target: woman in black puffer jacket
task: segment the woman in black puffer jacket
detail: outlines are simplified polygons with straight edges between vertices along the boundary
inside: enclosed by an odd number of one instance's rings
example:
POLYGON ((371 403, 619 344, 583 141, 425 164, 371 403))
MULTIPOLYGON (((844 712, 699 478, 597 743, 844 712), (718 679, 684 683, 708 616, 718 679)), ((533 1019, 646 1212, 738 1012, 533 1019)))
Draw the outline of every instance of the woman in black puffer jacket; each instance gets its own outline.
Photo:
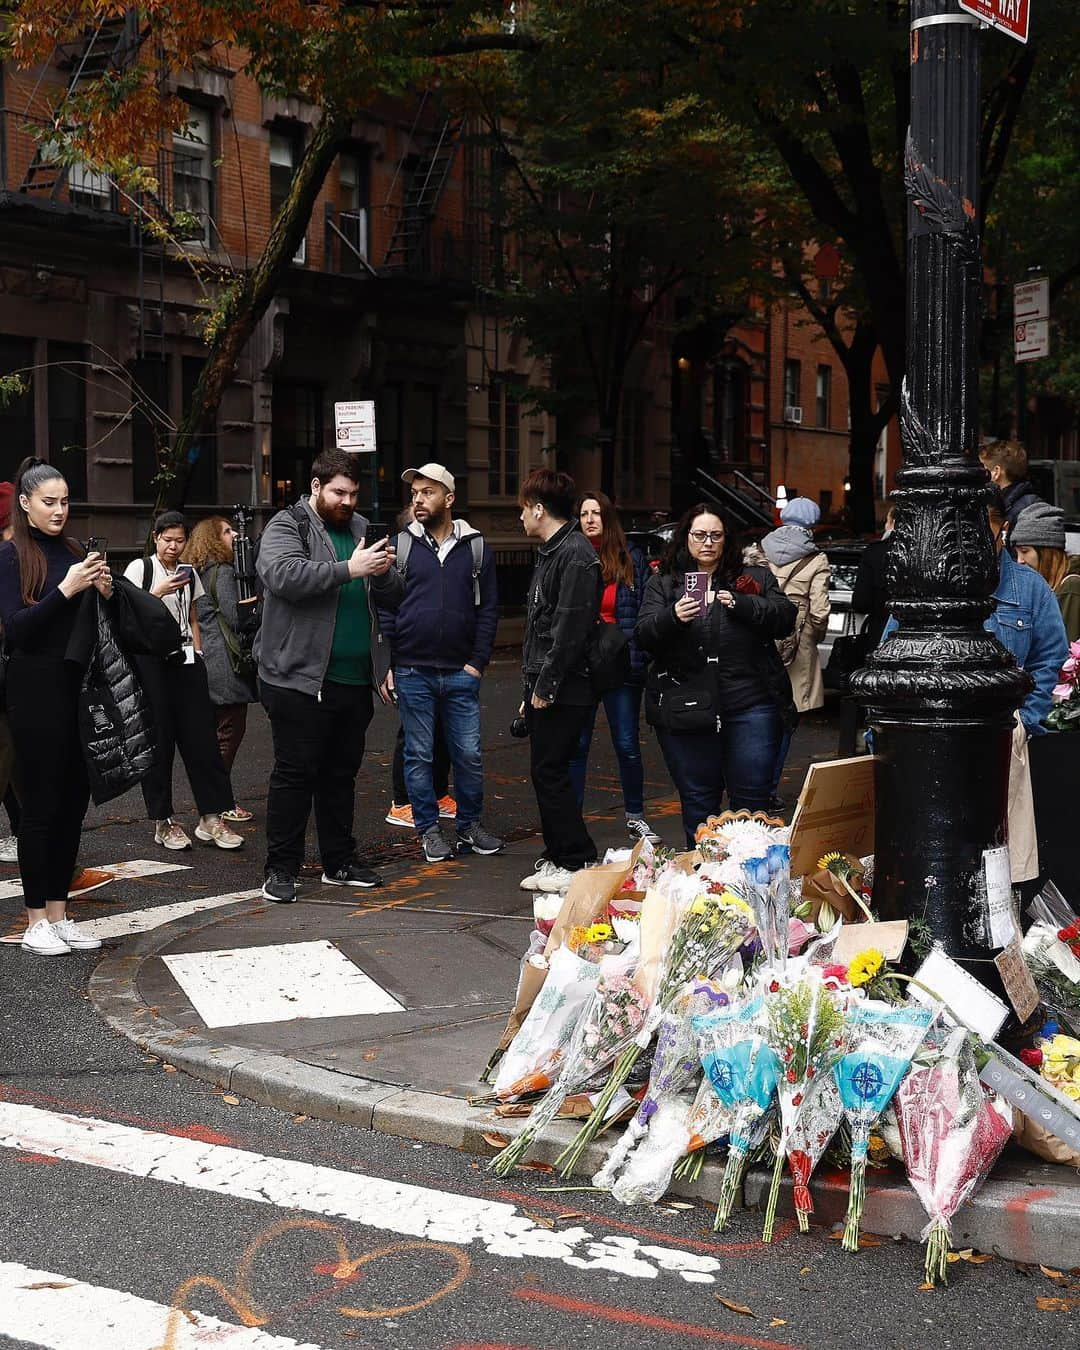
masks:
POLYGON ((769 568, 744 565, 737 538, 717 505, 701 502, 682 517, 659 573, 648 582, 635 631, 635 640, 651 657, 646 684, 646 719, 656 729, 661 748, 680 797, 687 842, 692 845, 697 826, 720 808, 726 787, 731 809, 767 810, 773 769, 784 726, 795 721, 790 682, 774 642, 794 631, 797 609, 782 593, 769 568), (684 593, 687 572, 703 574, 701 601, 684 593))
MULTIPOLYGON (((627 831, 634 843, 645 837, 655 844, 661 842, 644 818, 644 777, 639 734, 640 709, 647 657, 632 639, 649 575, 648 565, 642 552, 628 543, 612 501, 602 492, 589 492, 579 499, 577 513, 582 532, 597 552, 604 577, 599 619, 612 623, 630 638, 630 676, 626 683, 601 696, 618 763, 627 831)), ((588 758, 597 710, 595 703, 581 735, 578 751, 570 766, 570 774, 579 802, 583 802, 588 758)))

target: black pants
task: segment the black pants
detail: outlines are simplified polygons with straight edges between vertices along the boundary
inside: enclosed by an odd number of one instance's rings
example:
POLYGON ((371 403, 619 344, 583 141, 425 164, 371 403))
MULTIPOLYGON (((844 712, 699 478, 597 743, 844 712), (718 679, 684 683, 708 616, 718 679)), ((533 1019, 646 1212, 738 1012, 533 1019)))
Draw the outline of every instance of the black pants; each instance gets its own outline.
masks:
POLYGON ((149 819, 164 820, 173 815, 172 781, 175 752, 179 750, 200 816, 219 814, 234 804, 228 776, 222 762, 217 740, 214 708, 210 698, 205 666, 198 656, 192 665, 144 656, 138 660, 138 672, 149 701, 154 721, 157 750, 154 767, 141 786, 149 819))
POLYGON ((593 714, 592 707, 556 704, 544 709, 534 709, 530 702, 531 690, 525 690, 525 714, 530 736, 530 771, 541 820, 545 857, 558 866, 574 871, 597 859, 597 849, 584 823, 581 806, 570 777, 570 764, 577 754, 582 732, 593 714))
MULTIPOLYGON (((441 723, 437 718, 434 741, 432 774, 434 794, 438 801, 447 795, 449 788, 450 760, 441 723)), ((403 806, 409 802, 404 770, 404 748, 405 738, 403 725, 399 725, 392 761, 392 783, 393 805, 403 806)))
POLYGON ((363 758, 366 731, 373 714, 372 688, 325 682, 320 701, 313 696, 267 684, 261 686, 262 701, 271 723, 274 757, 267 803, 267 869, 281 870, 296 879, 303 863, 306 830, 313 800, 319 849, 324 872, 331 873, 353 861, 357 852, 353 830, 356 776, 363 758))
POLYGON ((47 901, 65 901, 74 874, 83 821, 91 795, 78 725, 77 703, 81 672, 74 666, 56 658, 15 656, 9 663, 7 693, 8 714, 21 775, 22 813, 18 836, 19 866, 27 909, 43 909, 47 901))

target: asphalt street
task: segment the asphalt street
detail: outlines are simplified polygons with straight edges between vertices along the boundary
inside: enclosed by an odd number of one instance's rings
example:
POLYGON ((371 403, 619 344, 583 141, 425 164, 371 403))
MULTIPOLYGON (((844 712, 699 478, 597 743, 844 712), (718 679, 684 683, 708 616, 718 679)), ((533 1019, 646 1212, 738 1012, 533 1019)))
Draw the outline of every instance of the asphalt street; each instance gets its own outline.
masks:
MULTIPOLYGON (((173 1350, 214 1344, 277 1350, 287 1347, 415 1347, 419 1350, 558 1350, 619 1344, 631 1350, 701 1343, 764 1348, 867 1346, 904 1350, 986 1343, 1066 1349, 1077 1344, 1076 1313, 1037 1307, 1058 1292, 1044 1274, 999 1261, 958 1265, 951 1289, 919 1289, 920 1257, 911 1244, 882 1240, 851 1258, 824 1228, 802 1238, 783 1223, 777 1243, 760 1245, 760 1215, 741 1212, 718 1240, 705 1204, 625 1210, 588 1191, 553 1191, 550 1173, 525 1168, 506 1181, 487 1174, 482 1161, 442 1148, 261 1108, 176 1072, 105 1027, 86 997, 95 953, 37 961, 2 943, 0 972, 0 1346, 86 1350, 173 1350)), ((257 813, 245 849, 232 855, 209 849, 174 855, 155 849, 136 794, 91 815, 81 860, 87 865, 127 863, 129 874, 75 906, 77 918, 107 921, 248 891, 261 880, 259 832, 269 767, 268 735, 256 709, 236 777, 238 796, 257 813), (145 861, 184 869, 146 873, 145 861)), ((515 667, 507 660, 489 676, 485 713, 490 828, 521 838, 534 826, 524 747, 506 734, 516 701, 515 667)), ((394 721, 383 713, 373 726, 358 804, 358 833, 367 858, 408 862, 417 847, 408 834, 384 825, 394 721)), ((794 745, 792 777, 835 748, 835 723, 824 715, 805 722, 794 745)), ((648 791, 662 835, 678 838, 670 788, 651 740, 647 745, 648 791)), ((589 806, 603 812, 619 806, 614 760, 601 723, 589 806)), ((0 925, 13 931, 20 914, 13 867, 0 871, 0 925)), ((178 790, 178 816, 194 824, 186 784, 178 790)))

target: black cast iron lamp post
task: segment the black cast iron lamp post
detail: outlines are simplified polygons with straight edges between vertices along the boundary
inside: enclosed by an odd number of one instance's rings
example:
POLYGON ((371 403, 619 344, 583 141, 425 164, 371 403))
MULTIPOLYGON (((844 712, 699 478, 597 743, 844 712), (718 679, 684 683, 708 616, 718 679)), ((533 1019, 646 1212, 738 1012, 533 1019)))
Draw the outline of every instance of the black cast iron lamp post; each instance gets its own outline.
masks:
POLYGON ((994 966, 983 864, 983 851, 1005 844, 1010 744, 1014 713, 1031 686, 1030 679, 982 625, 993 609, 998 569, 986 513, 988 479, 978 459, 978 338, 981 268, 978 226, 979 24, 952 0, 911 0, 911 113, 905 167, 908 214, 907 274, 908 316, 906 371, 901 408, 903 462, 894 495, 897 516, 889 569, 889 600, 900 627, 852 680, 852 691, 867 707, 876 738, 875 906, 884 918, 924 918, 936 942, 986 984, 999 987, 994 966))

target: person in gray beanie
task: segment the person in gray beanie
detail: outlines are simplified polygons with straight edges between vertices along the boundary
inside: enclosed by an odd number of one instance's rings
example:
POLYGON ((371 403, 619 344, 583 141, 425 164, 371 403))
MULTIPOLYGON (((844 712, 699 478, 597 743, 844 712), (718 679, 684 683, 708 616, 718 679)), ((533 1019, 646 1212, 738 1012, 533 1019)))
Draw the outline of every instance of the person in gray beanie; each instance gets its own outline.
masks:
POLYGON ((1017 518, 1008 540, 1018 562, 1038 572, 1052 589, 1058 601, 1070 643, 1080 638, 1080 558, 1067 558, 1065 551, 1065 533, 1064 512, 1061 507, 1039 501, 1024 509, 1017 518))
MULTIPOLYGON (((778 645, 788 673, 796 709, 799 714, 824 706, 825 698, 818 643, 827 630, 830 609, 829 590, 830 569, 826 556, 816 548, 811 530, 820 520, 820 510, 816 502, 806 497, 794 497, 781 511, 781 525, 744 553, 744 562, 768 566, 776 578, 782 592, 798 609, 798 617, 793 635, 778 645)), ((779 784, 794 728, 786 728, 779 748, 771 788, 770 809, 777 813, 783 809, 784 801, 779 795, 779 784)))

